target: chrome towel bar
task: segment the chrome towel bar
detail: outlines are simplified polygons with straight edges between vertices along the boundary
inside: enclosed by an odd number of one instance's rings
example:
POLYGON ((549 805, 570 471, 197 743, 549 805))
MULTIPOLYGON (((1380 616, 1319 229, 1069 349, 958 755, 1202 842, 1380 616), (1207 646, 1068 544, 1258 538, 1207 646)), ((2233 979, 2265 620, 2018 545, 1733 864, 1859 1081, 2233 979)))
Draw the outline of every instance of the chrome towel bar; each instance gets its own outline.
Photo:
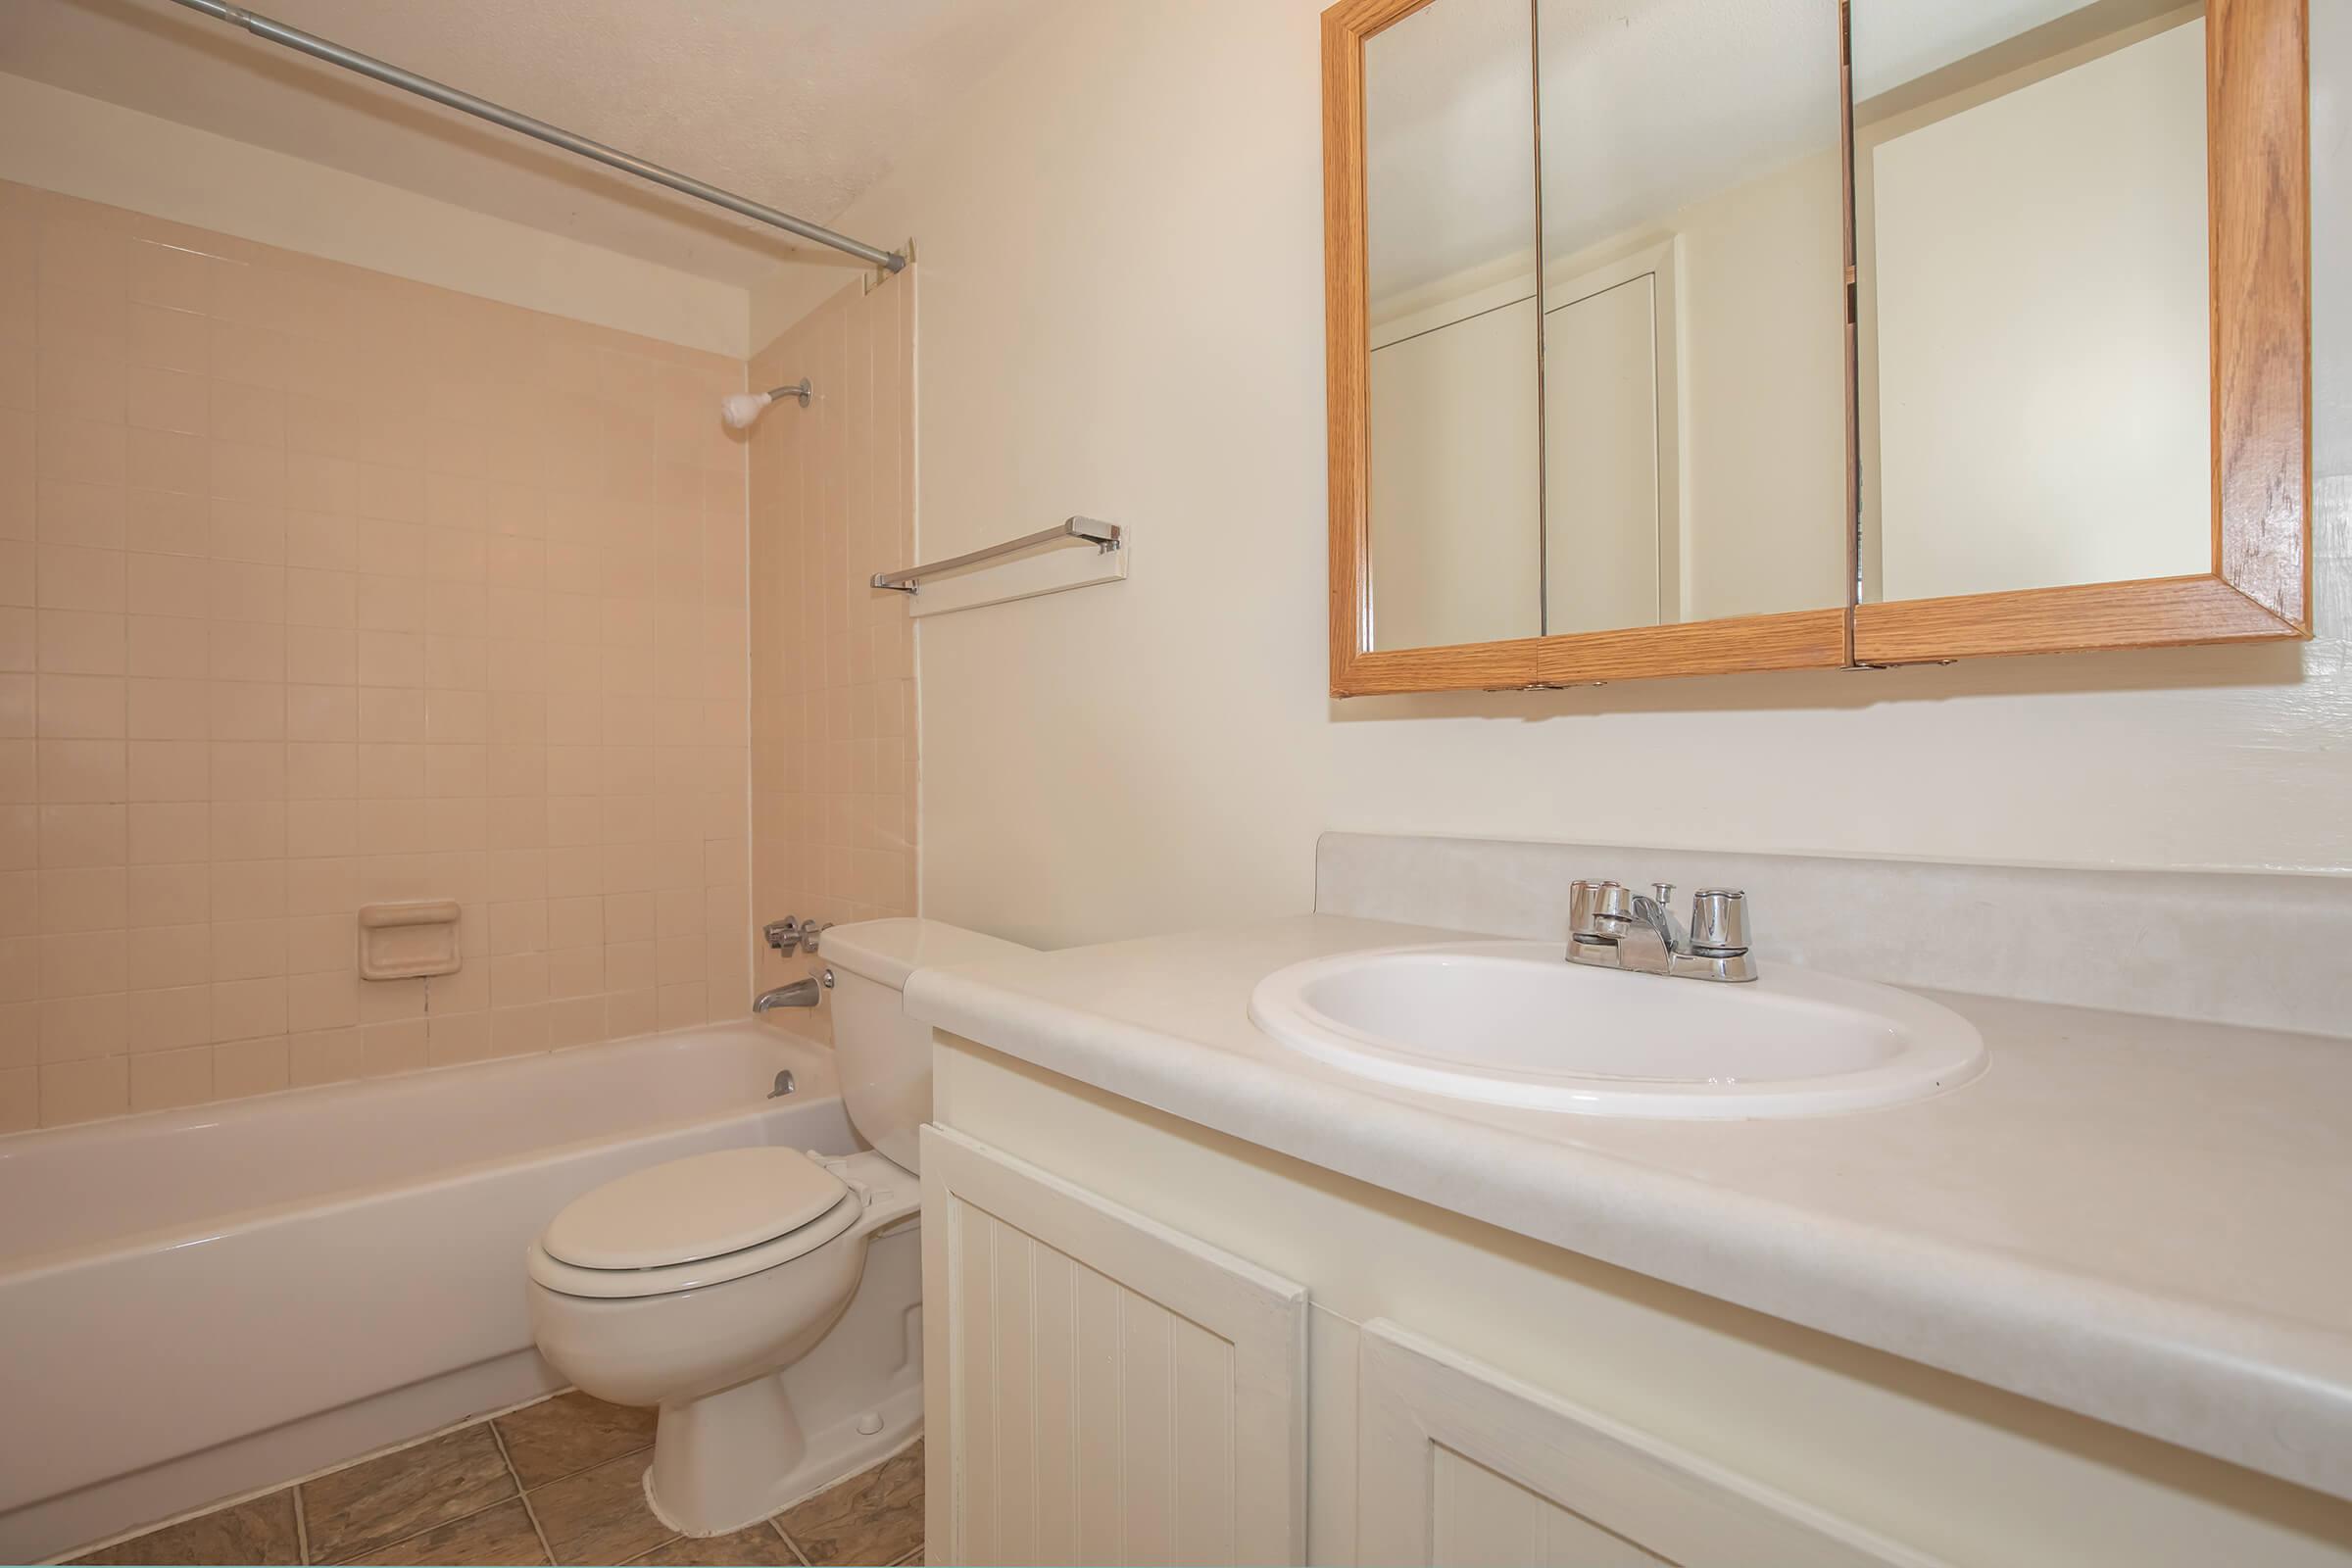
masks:
POLYGON ((1070 516, 1054 527, 958 556, 891 572, 876 572, 870 580, 872 587, 915 594, 917 580, 1064 539, 1083 539, 1096 544, 1101 552, 1107 553, 1121 549, 1122 533, 1118 525, 1081 516, 1070 516))

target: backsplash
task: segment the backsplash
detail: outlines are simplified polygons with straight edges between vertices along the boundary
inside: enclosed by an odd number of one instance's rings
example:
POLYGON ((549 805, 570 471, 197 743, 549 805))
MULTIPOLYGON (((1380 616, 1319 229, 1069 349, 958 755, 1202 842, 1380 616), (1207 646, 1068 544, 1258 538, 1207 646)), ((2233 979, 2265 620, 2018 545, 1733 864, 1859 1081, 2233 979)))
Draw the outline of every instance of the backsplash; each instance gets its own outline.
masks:
POLYGON ((1898 984, 2174 1017, 2338 1036, 2352 1035, 2352 971, 2335 958, 2352 939, 2352 889, 2342 877, 2223 873, 2114 871, 1705 852, 1329 832, 1317 844, 1317 911, 1565 943, 1569 884, 1579 878, 1612 878, 1641 890, 1657 881, 1676 883, 1678 908, 1701 886, 1742 887, 1749 895, 1755 956, 1766 971, 1775 959, 1898 984))
POLYGON ((0 1131, 578 1044, 741 1013, 749 983, 745 457, 716 420, 717 398, 743 387, 742 363, 16 185, 0 183, 0 1131), (446 978, 367 984, 356 976, 354 911, 364 902, 459 899, 466 967, 446 978))

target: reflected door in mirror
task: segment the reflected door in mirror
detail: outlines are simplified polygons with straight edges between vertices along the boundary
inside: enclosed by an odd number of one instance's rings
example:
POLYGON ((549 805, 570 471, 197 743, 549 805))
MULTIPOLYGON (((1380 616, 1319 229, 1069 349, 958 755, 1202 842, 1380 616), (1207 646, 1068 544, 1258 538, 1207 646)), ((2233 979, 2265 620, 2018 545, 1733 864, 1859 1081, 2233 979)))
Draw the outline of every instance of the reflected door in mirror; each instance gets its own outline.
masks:
POLYGON ((1368 330, 1367 508, 1373 649, 1404 649, 1532 637, 1542 634, 1542 540, 1531 16, 1527 0, 1439 0, 1363 40, 1363 117, 1368 330))

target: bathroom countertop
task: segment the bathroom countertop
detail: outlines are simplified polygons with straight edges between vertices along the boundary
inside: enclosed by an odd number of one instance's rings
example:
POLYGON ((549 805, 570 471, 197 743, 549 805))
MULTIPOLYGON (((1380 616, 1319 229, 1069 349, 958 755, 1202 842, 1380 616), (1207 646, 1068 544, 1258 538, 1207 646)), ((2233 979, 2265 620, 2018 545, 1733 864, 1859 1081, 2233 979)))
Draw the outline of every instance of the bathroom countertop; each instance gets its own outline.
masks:
POLYGON ((1366 948, 1469 938, 1463 933, 1310 914, 1249 927, 1054 952, 915 973, 905 991, 909 1014, 1011 1056, 1268 1149, 1580 1253, 2352 1499, 2352 1041, 1934 992, 1984 1034, 1989 1068, 1961 1089, 1897 1107, 1830 1117, 1710 1122, 1591 1117, 1446 1101, 1367 1083, 1289 1052, 1250 1023, 1246 1004, 1258 979, 1296 960, 1366 948))

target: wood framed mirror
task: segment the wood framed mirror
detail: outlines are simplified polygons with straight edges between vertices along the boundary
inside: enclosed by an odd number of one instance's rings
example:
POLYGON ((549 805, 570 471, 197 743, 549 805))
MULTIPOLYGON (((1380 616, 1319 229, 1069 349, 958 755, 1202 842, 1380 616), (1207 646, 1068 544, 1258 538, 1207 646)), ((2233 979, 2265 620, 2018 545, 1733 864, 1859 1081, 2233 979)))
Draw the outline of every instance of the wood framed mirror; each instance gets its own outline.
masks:
POLYGON ((1914 0, 1851 0, 1863 505, 1854 649, 1858 663, 1888 664, 1984 656, 2308 637, 2310 347, 2306 0, 2064 0, 1984 7, 1982 34, 1953 42, 1904 22, 1914 0))
POLYGON ((2310 634, 2307 0, 1778 0, 1731 11, 1696 0, 1345 0, 1323 14, 1332 693, 1336 696, 1558 686, 1683 674, 1894 664, 1990 655, 2302 637, 2310 634))

